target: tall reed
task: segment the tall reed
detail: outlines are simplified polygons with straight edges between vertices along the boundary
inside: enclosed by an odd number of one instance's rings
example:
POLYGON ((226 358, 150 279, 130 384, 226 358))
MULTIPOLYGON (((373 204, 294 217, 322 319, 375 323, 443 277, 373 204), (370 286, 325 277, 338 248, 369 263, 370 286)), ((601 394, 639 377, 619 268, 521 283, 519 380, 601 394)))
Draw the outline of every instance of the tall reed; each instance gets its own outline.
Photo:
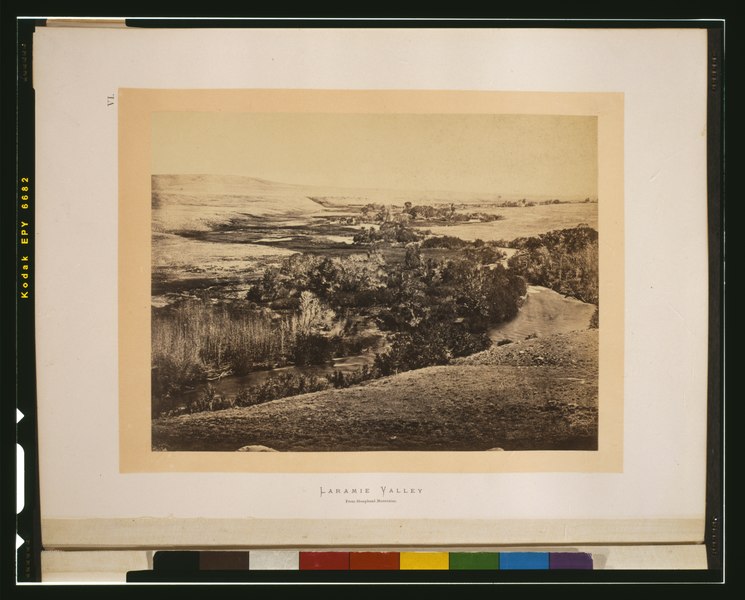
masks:
POLYGON ((212 305, 209 301, 189 300, 174 306, 154 310, 151 323, 152 340, 152 372, 153 398, 163 405, 168 405, 172 396, 207 379, 217 379, 228 374, 244 374, 253 370, 284 365, 294 351, 296 329, 290 317, 272 317, 261 312, 221 305, 212 305))

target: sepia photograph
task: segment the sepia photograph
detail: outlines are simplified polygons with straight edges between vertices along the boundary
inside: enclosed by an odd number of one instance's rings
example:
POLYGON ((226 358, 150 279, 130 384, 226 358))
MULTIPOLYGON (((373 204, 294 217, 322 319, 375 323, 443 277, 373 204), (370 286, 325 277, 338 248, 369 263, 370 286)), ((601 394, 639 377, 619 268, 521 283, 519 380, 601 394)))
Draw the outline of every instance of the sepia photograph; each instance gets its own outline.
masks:
POLYGON ((151 439, 153 452, 594 451, 598 449, 599 296, 598 117, 590 115, 164 111, 151 114, 151 439))

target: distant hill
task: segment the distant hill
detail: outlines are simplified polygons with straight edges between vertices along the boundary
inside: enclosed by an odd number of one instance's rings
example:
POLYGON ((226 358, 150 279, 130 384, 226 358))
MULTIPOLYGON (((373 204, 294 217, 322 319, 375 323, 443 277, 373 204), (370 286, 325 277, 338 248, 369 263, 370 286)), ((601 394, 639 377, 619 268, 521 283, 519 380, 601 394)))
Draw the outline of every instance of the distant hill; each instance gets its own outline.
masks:
MULTIPOLYGON (((172 232, 188 229, 195 230, 207 230, 217 224, 229 222, 232 216, 247 214, 259 217, 304 217, 336 211, 351 206, 362 206, 369 203, 388 204, 402 206, 407 202, 432 205, 453 203, 486 206, 520 199, 519 195, 505 196, 492 192, 480 193, 445 191, 418 191, 333 187, 278 182, 249 176, 196 174, 158 174, 151 177, 153 223, 155 231, 172 232)), ((536 197, 529 200, 540 201, 546 199, 536 197)))
POLYGON ((308 198, 308 189, 302 186, 278 183, 256 178, 236 176, 196 175, 154 175, 151 182, 153 214, 153 227, 155 231, 170 232, 185 230, 206 230, 223 223, 229 223, 233 217, 248 214, 260 217, 279 217, 306 216, 323 212, 323 208, 308 198))
POLYGON ((254 177, 231 175, 185 174, 152 175, 152 191, 169 194, 184 193, 199 195, 242 195, 248 192, 302 192, 307 186, 287 184, 254 177))

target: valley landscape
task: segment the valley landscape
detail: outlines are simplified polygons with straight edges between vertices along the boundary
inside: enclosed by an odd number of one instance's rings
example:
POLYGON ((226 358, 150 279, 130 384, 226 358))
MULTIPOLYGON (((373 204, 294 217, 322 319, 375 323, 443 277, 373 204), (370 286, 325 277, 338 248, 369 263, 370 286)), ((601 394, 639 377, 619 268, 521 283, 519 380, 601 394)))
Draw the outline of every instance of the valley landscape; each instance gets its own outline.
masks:
POLYGON ((239 175, 161 174, 152 176, 152 446, 154 451, 381 451, 596 450, 598 430, 598 206, 596 197, 422 191, 305 185, 239 175))

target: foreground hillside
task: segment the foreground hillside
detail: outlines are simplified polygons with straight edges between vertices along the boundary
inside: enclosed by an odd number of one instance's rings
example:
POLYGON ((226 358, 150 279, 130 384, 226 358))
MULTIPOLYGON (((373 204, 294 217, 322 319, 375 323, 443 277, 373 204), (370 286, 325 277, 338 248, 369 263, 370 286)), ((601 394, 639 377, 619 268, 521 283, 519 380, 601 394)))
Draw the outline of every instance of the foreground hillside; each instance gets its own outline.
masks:
POLYGON ((598 356, 598 329, 553 334, 499 346, 494 346, 482 352, 463 358, 455 359, 453 363, 459 365, 489 365, 534 366, 546 365, 567 367, 583 373, 588 372, 597 372, 598 356))
POLYGON ((153 448, 157 450, 234 451, 248 445, 261 445, 280 451, 343 451, 490 450, 596 449, 597 445, 597 396, 598 350, 597 331, 579 331, 518 342, 493 348, 450 365, 426 368, 372 381, 353 388, 328 390, 274 401, 257 406, 163 418, 153 422, 153 448))

